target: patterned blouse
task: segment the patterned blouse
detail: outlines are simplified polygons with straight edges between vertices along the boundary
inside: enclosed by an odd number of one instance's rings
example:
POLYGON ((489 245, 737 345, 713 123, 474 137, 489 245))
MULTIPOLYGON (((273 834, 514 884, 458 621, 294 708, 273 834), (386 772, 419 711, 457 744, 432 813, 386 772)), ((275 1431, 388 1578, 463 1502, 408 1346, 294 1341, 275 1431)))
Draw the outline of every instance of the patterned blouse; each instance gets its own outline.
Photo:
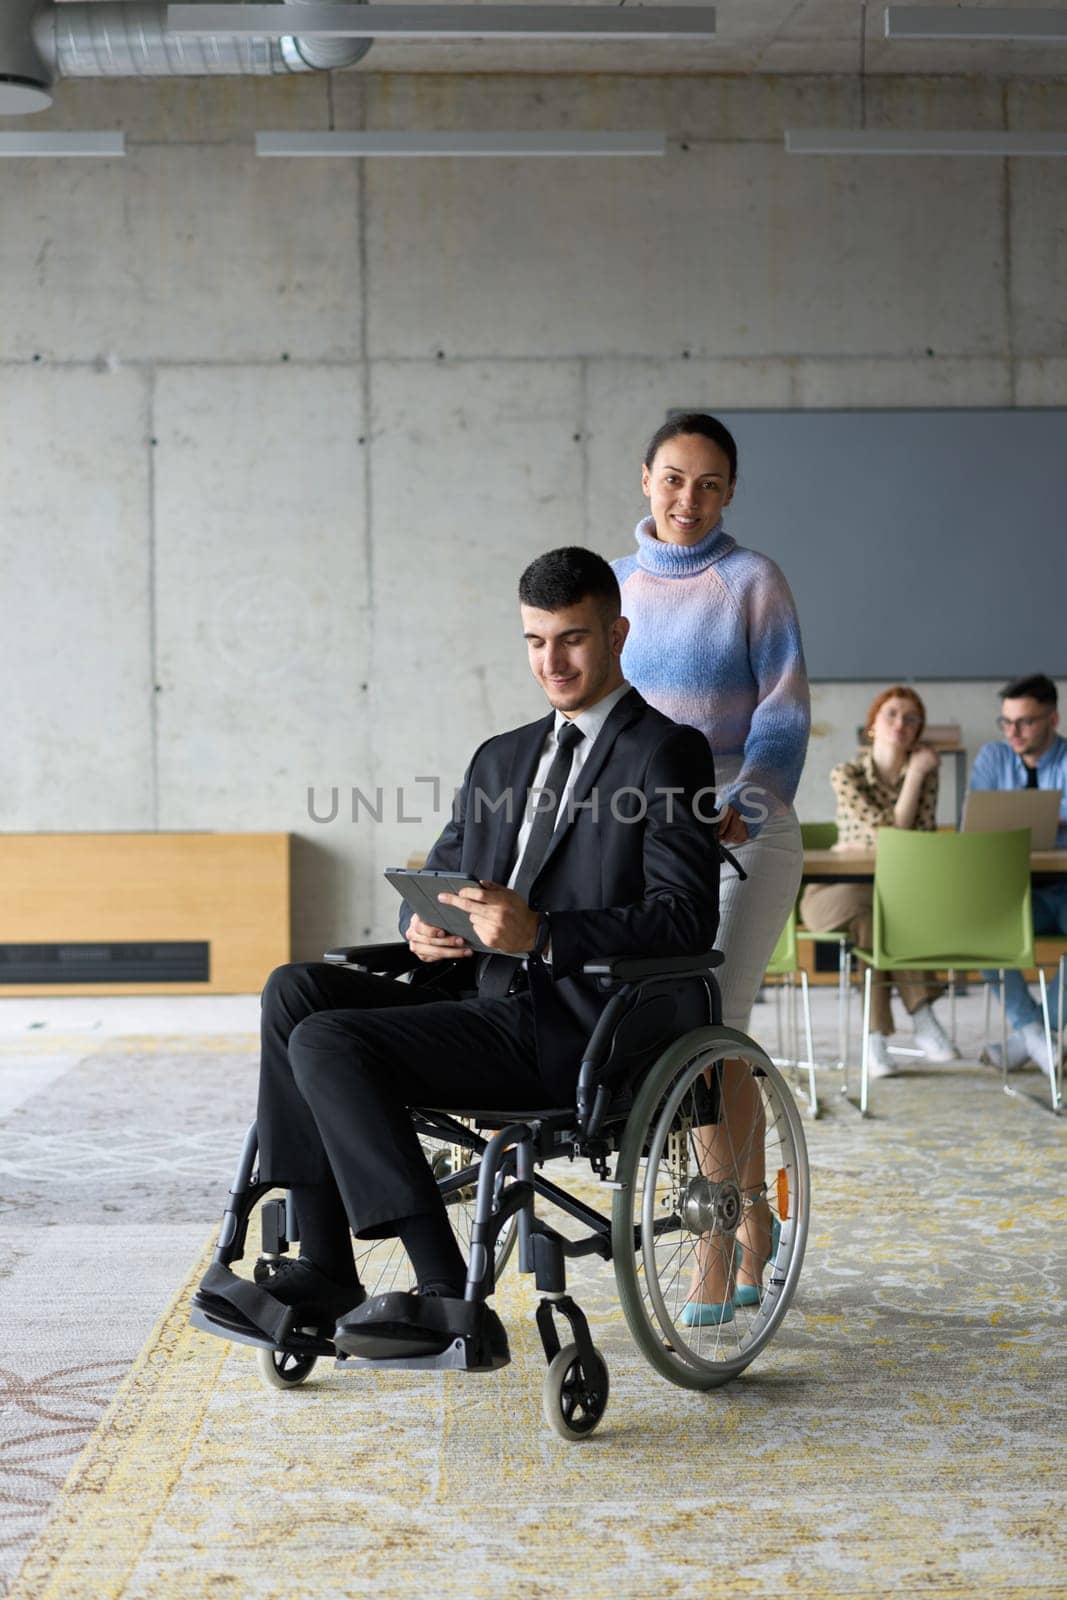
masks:
MULTIPOLYGON (((838 847, 874 850, 878 828, 894 826, 894 809, 903 786, 907 762, 895 782, 887 782, 875 770, 871 747, 861 747, 854 761, 841 763, 832 769, 830 780, 837 800, 838 847)), ((913 828, 922 831, 935 831, 938 788, 938 773, 936 768, 924 777, 913 828)))

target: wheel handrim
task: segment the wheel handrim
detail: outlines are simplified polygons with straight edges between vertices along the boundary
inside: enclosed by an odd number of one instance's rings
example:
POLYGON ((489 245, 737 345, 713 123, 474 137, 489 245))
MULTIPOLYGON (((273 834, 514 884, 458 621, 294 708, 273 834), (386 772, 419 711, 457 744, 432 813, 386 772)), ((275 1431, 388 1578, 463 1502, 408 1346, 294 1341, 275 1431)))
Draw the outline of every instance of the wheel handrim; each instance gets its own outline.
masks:
MULTIPOLYGON (((662 1058, 673 1075, 673 1085, 657 1102, 648 1119, 647 1156, 634 1161, 630 1179, 630 1222, 639 1222, 641 1237, 639 1263, 633 1263, 641 1314, 660 1345, 660 1367, 676 1380, 700 1386, 722 1381, 747 1365, 772 1335, 784 1315, 799 1274, 806 1232, 807 1208, 807 1162, 799 1116, 783 1080, 757 1045, 731 1029, 698 1030, 662 1058), (766 1165, 762 1195, 781 1228, 777 1253, 764 1272, 760 1301, 754 1306, 732 1306, 732 1320, 686 1327, 680 1319, 687 1300, 698 1237, 686 1228, 681 1201, 684 1193, 691 1223, 720 1206, 723 1215, 730 1216, 729 1196, 714 1194, 705 1179, 703 1193, 683 1189, 687 1173, 701 1177, 696 1151, 689 1149, 687 1164, 671 1163, 670 1143, 677 1142, 676 1118, 681 1117, 687 1139, 691 1126, 708 1127, 686 1115, 686 1099, 709 1068, 728 1060, 742 1060, 759 1089, 766 1165), (661 1204, 667 1189, 668 1207, 661 1204)), ((741 1140, 735 1150, 735 1167, 743 1168, 747 1153, 741 1140)), ((733 1246, 733 1235, 721 1235, 719 1247, 724 1253, 733 1246)), ((756 1233, 755 1221, 743 1228, 745 1241, 756 1233)))

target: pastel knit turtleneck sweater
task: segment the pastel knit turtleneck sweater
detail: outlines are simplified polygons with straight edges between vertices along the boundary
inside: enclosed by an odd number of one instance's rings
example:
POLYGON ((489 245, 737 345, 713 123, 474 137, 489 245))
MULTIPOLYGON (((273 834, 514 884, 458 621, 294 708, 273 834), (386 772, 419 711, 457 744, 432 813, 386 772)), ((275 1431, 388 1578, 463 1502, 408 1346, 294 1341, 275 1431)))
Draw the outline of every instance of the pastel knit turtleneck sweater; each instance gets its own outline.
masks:
POLYGON ((792 802, 804 763, 810 724, 809 691, 794 600, 781 570, 769 557, 741 548, 720 523, 698 544, 687 546, 659 541, 650 516, 636 526, 637 552, 612 562, 622 590, 623 613, 632 624, 622 657, 622 672, 650 704, 676 721, 696 727, 706 735, 715 758, 720 804, 732 804, 747 822, 753 838, 767 816, 780 815, 792 802))

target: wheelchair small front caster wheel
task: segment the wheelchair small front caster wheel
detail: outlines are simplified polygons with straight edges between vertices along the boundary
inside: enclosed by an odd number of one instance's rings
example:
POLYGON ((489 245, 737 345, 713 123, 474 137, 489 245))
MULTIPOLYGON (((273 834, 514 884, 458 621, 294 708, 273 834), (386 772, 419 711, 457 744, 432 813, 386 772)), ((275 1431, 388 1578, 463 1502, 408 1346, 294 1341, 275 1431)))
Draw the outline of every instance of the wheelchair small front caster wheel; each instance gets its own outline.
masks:
POLYGON ((259 1348, 256 1352, 257 1363, 261 1377, 268 1386, 283 1390, 294 1388, 307 1380, 315 1366, 317 1358, 314 1354, 307 1354, 281 1350, 259 1348))
POLYGON ((543 1413, 549 1426, 564 1439, 574 1440, 586 1437, 597 1427, 605 1412, 609 1396, 609 1373, 601 1352, 594 1347, 595 1370, 588 1374, 583 1367, 576 1344, 572 1343, 561 1349, 551 1362, 545 1376, 542 1394, 543 1413))

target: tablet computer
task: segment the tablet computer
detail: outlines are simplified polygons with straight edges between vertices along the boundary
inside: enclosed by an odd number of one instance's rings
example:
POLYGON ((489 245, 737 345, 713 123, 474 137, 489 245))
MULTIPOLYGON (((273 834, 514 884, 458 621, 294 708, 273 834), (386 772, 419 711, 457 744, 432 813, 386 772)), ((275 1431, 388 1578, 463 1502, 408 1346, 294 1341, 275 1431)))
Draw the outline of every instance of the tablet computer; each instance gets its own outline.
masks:
POLYGON ((463 887, 479 886, 480 881, 464 873, 427 869, 388 868, 384 876, 424 922, 462 937, 473 950, 486 954, 503 954, 483 943, 475 933, 469 913, 456 907, 440 903, 436 897, 443 892, 458 894, 463 887))

